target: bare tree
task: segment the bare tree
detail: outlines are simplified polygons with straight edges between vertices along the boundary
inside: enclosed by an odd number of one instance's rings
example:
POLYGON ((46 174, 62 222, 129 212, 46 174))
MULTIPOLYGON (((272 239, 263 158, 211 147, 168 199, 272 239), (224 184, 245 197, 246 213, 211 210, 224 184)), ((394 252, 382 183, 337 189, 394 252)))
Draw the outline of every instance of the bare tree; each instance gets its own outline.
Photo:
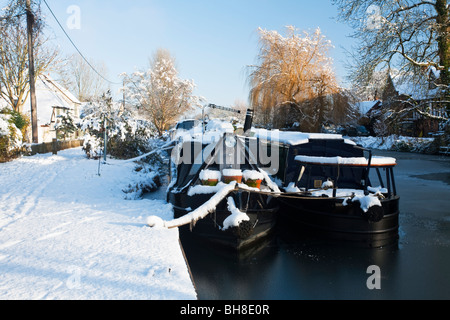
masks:
POLYGON ((183 80, 178 77, 178 73, 175 67, 175 61, 167 50, 159 49, 153 56, 150 62, 150 66, 148 70, 135 72, 131 75, 123 74, 123 79, 125 84, 124 91, 127 102, 135 105, 139 113, 152 122, 160 135, 184 113, 199 103, 198 98, 193 95, 194 83, 189 80, 183 80))
POLYGON ((331 46, 331 42, 324 37, 319 28, 313 33, 303 32, 303 35, 298 34, 298 30, 292 26, 288 26, 286 37, 277 32, 260 29, 260 51, 257 65, 249 67, 249 80, 251 87, 250 98, 252 105, 262 116, 259 120, 266 125, 283 126, 289 121, 298 121, 304 123, 313 121, 315 123, 324 120, 325 96, 336 91, 338 86, 331 66, 332 62, 327 53, 331 46))
POLYGON ((77 54, 73 54, 63 61, 57 72, 60 78, 59 82, 63 85, 78 98, 81 102, 92 102, 110 89, 106 81, 96 73, 107 75, 107 68, 105 64, 101 62, 89 61, 90 65, 94 66, 96 72, 91 68, 81 56, 77 54))
MULTIPOLYGON (((23 112, 23 105, 29 94, 28 55, 27 33, 24 12, 24 1, 11 1, 4 11, 5 16, 0 22, 0 95, 11 107, 15 111, 23 112)), ((33 43, 35 59, 35 77, 50 69, 58 54, 57 50, 47 45, 47 41, 42 32, 42 21, 37 20, 34 26, 34 43, 33 43)), ((38 12, 35 16, 39 16, 38 12)))
POLYGON ((332 0, 338 7, 339 17, 355 29, 353 36, 359 40, 358 48, 354 55, 354 73, 352 77, 355 83, 369 83, 377 70, 390 69, 397 69, 404 76, 411 80, 417 80, 421 77, 427 76, 432 67, 441 73, 436 85, 441 85, 447 92, 450 80, 450 10, 447 0, 355 0, 332 0))

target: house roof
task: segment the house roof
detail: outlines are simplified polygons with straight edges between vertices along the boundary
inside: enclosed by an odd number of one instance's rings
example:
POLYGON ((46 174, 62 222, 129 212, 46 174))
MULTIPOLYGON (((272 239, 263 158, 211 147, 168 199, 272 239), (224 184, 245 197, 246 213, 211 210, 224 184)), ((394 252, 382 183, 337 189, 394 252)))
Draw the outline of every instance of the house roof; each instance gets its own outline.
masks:
POLYGON ((389 76, 398 95, 405 95, 410 97, 416 100, 420 100, 432 98, 438 94, 440 89, 435 86, 433 87, 429 85, 434 84, 434 81, 439 78, 439 71, 433 68, 430 68, 428 76, 423 78, 418 81, 412 81, 406 78, 401 77, 398 72, 394 71, 390 72, 389 76))
POLYGON ((374 100, 372 101, 363 101, 355 103, 355 106, 359 112, 362 116, 366 115, 372 108, 381 103, 381 101, 379 100, 374 100))
MULTIPOLYGON (((38 125, 44 125, 50 123, 53 110, 53 107, 61 107, 67 109, 73 110, 75 106, 81 105, 81 102, 71 93, 48 75, 43 74, 38 76, 36 83, 36 99, 37 103, 38 125)), ((24 112, 28 112, 30 103, 28 97, 24 104, 24 112)), ((6 105, 6 103, 0 97, 0 105, 6 105)))
POLYGON ((81 102, 70 92, 54 80, 48 75, 44 74, 40 76, 41 80, 42 81, 47 84, 51 85, 52 89, 57 95, 61 95, 66 99, 72 103, 79 105, 81 105, 81 102))
POLYGON ((37 108, 39 125, 49 124, 51 120, 53 109, 53 107, 61 107, 73 110, 76 105, 81 105, 81 102, 72 94, 47 75, 40 75, 36 84, 36 90, 37 108))

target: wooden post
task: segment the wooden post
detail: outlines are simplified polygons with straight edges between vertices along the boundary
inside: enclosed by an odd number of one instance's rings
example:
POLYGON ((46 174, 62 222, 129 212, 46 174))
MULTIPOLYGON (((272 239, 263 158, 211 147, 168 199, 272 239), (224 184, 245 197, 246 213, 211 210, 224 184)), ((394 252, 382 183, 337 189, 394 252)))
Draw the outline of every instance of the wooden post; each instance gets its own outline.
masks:
POLYGON ((30 94, 31 110, 32 138, 32 143, 38 143, 39 141, 38 135, 37 114, 37 106, 35 90, 35 72, 34 65, 33 42, 33 30, 34 16, 31 10, 31 0, 27 0, 26 3, 27 25, 28 49, 29 67, 28 65, 29 73, 30 94))
POLYGON ((55 156, 57 154, 58 150, 58 142, 57 138, 53 138, 52 141, 52 152, 55 156))
POLYGON ((105 114, 104 117, 104 160, 106 163, 107 159, 107 145, 108 141, 107 130, 107 119, 105 114))

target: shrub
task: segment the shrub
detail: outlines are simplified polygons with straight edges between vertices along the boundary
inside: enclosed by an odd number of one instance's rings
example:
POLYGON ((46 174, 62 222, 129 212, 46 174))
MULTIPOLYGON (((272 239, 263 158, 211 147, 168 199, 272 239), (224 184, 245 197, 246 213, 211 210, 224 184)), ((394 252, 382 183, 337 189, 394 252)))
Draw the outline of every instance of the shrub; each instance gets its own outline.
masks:
POLYGON ((29 125, 29 119, 24 115, 18 112, 5 108, 0 111, 0 162, 4 162, 9 161, 19 156, 23 142, 23 138, 27 129, 29 125))
POLYGON ((66 112, 58 117, 58 120, 55 126, 55 129, 57 133, 57 138, 59 139, 66 140, 66 138, 71 136, 73 133, 77 131, 77 128, 72 117, 69 110, 66 110, 66 112))
POLYGON ((136 166, 134 174, 130 177, 131 181, 126 188, 122 189, 125 194, 125 199, 129 200, 133 200, 141 198, 144 194, 156 191, 161 185, 161 181, 157 171, 155 171, 150 167, 144 164, 136 166))
POLYGON ((121 105, 113 102, 108 93, 97 101, 84 106, 79 124, 80 129, 86 132, 83 149, 89 158, 99 158, 102 154, 103 150, 105 123, 107 132, 107 151, 109 155, 121 159, 129 159, 150 151, 151 149, 148 143, 148 140, 156 136, 156 131, 153 126, 147 121, 135 118, 131 110, 123 109, 121 105))

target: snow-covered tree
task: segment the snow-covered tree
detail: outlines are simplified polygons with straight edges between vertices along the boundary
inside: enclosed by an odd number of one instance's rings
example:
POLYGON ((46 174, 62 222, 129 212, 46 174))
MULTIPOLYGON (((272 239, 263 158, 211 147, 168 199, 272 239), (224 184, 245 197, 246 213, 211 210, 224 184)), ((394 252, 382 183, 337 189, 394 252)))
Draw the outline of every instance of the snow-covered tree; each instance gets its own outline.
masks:
POLYGON ((260 36, 260 51, 258 57, 258 65, 249 66, 249 81, 251 88, 250 99, 257 115, 262 116, 259 121, 266 125, 271 124, 279 127, 294 121, 301 123, 301 127, 308 123, 313 123, 313 127, 317 130, 323 120, 328 106, 326 96, 336 92, 338 87, 332 67, 332 60, 328 55, 328 51, 332 46, 330 41, 326 39, 319 28, 312 33, 306 32, 299 34, 297 28, 288 25, 286 37, 275 31, 270 31, 259 28, 260 36))
POLYGON ((0 162, 7 161, 19 155, 21 148, 23 144, 23 134, 29 124, 29 120, 25 118, 22 114, 9 108, 5 108, 0 110, 0 162))
POLYGON ((122 74, 125 83, 124 92, 126 101, 136 107, 139 113, 152 122, 160 136, 171 124, 175 123, 179 116, 190 109, 194 106, 199 104, 199 98, 193 95, 193 91, 195 86, 193 81, 180 79, 177 71, 175 67, 175 62, 168 51, 160 49, 154 55, 147 70, 135 72, 130 75, 126 73, 122 74))
POLYGON ((66 109, 64 113, 57 117, 55 127, 55 129, 57 133, 57 138, 65 140, 78 129, 75 124, 69 109, 66 109))
POLYGON ((83 149, 89 158, 99 158, 103 152, 104 142, 104 134, 106 129, 108 138, 107 150, 108 154, 118 158, 132 158, 148 151, 151 146, 148 141, 156 135, 156 131, 151 123, 136 116, 131 110, 124 108, 122 104, 114 101, 109 92, 96 101, 91 102, 84 105, 80 118, 79 128, 85 132, 84 143, 83 149))

